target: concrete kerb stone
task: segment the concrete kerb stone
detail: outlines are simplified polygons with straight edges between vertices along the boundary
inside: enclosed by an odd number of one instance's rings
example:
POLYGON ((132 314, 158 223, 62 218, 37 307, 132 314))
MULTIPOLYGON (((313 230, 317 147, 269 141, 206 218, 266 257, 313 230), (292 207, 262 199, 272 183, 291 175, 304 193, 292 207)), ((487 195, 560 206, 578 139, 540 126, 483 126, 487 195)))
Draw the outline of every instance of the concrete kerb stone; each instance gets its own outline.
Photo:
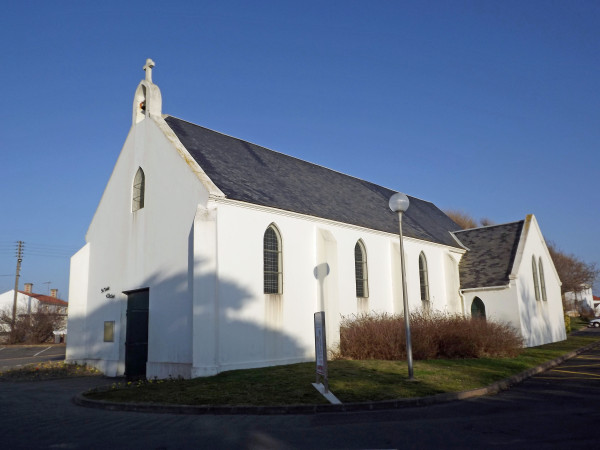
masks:
MULTIPOLYGON (((121 411, 197 415, 209 414, 214 415, 272 415, 329 413, 338 412, 373 411, 430 405, 474 398, 487 395, 492 395, 508 389, 513 386, 537 374, 550 369, 588 350, 600 345, 599 341, 573 351, 562 356, 485 387, 466 391, 438 394, 432 396, 369 402, 338 404, 301 405, 259 406, 242 405, 234 406, 200 405, 186 405, 143 403, 120 403, 86 398, 82 392, 73 398, 73 402, 78 405, 93 408, 115 411, 121 411)), ((101 389, 111 389, 107 386, 101 389)))

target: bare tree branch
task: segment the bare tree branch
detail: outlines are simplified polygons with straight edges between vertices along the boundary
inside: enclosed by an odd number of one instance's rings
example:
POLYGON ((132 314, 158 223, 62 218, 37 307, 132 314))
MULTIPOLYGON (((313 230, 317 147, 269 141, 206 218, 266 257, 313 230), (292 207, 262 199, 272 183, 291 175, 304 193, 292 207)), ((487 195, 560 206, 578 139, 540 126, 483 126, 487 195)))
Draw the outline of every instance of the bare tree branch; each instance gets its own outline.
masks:
POLYGON ((581 260, 573 254, 567 254, 557 249, 556 245, 548 241, 547 245, 555 267, 562 283, 561 289, 562 295, 566 292, 572 292, 577 293, 582 291, 591 287, 600 273, 600 272, 594 263, 587 263, 581 260))

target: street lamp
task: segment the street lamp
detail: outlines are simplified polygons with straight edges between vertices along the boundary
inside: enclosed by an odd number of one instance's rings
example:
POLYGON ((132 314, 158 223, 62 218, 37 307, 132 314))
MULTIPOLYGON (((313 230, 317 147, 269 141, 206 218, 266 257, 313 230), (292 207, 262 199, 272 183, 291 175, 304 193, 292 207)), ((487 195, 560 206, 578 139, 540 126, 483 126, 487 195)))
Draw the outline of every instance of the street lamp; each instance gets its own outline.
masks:
POLYGON ((406 336, 406 347, 408 368, 409 380, 413 380, 413 368, 412 351, 410 327, 409 316, 407 291, 406 278, 405 261, 403 245, 402 218, 403 213, 408 209, 410 203, 408 197, 402 193, 396 193, 389 199, 389 206, 392 211, 398 213, 399 227, 399 233, 400 253, 402 277, 403 305, 406 336))

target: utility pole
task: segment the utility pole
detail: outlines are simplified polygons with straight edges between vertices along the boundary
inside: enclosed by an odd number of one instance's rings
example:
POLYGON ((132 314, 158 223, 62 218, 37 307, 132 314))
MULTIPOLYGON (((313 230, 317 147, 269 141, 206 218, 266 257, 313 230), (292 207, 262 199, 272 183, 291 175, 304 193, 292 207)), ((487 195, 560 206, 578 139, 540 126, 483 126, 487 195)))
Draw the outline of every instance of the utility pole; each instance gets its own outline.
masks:
POLYGON ((17 241, 17 261, 15 283, 12 315, 11 332, 14 333, 15 325, 16 321, 17 299, 18 289, 19 283, 20 269, 22 260, 24 245, 24 241, 17 241))

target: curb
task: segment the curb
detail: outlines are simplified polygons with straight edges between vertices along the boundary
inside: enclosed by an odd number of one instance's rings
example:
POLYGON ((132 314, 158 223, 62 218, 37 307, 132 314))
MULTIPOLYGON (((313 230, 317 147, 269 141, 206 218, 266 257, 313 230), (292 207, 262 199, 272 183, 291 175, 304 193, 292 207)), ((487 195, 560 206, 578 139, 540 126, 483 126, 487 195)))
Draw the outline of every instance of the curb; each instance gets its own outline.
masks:
POLYGON ((260 406, 241 405, 237 406, 160 404, 150 403, 120 403, 101 400, 94 400, 84 397, 83 393, 78 394, 72 399, 76 405, 104 410, 172 414, 203 415, 267 415, 308 414, 342 412, 373 411, 432 405, 496 394, 524 381, 531 377, 554 367, 584 352, 600 345, 600 342, 594 342, 548 362, 482 388, 458 392, 438 394, 432 396, 370 402, 338 404, 306 405, 260 406))

